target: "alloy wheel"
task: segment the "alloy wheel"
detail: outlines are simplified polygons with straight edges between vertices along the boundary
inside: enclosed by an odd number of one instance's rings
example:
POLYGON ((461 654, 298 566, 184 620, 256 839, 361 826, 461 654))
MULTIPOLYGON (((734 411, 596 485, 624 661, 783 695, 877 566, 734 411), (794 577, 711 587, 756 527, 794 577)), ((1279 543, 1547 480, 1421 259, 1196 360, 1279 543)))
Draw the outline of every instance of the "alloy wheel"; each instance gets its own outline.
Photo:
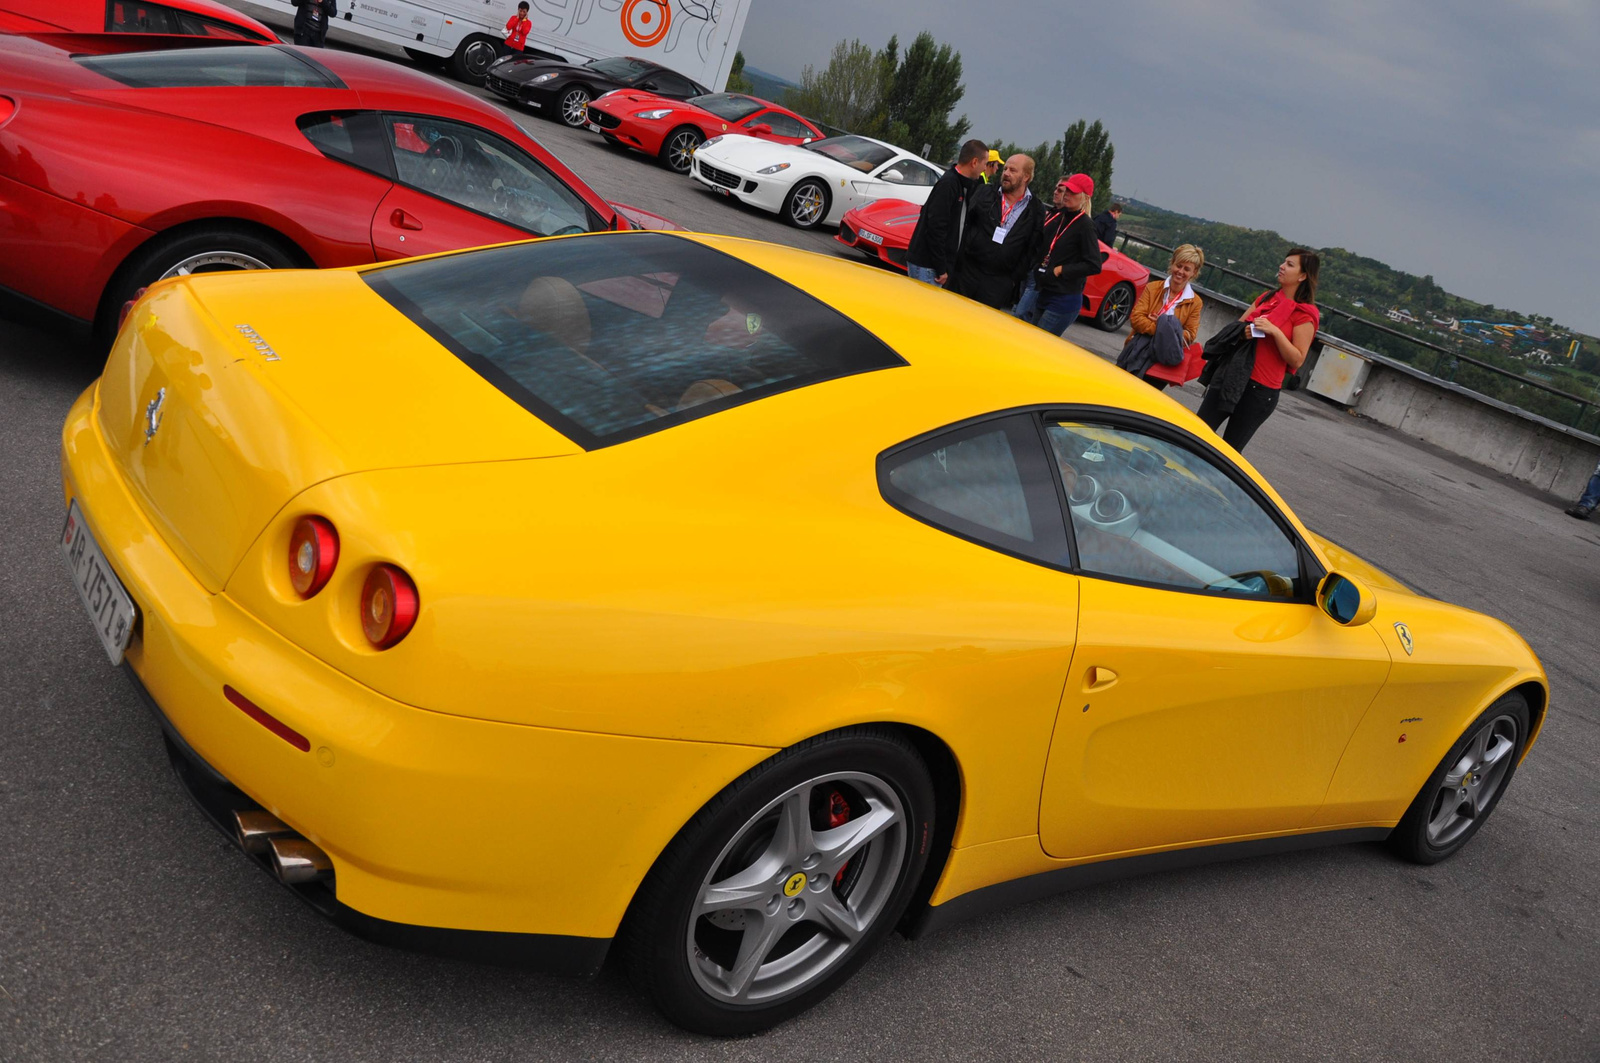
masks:
POLYGON ((1429 808, 1426 830, 1429 844, 1437 848, 1445 848, 1462 836, 1491 808, 1512 767, 1518 738, 1518 722, 1511 714, 1502 714, 1483 724, 1468 742, 1457 761, 1445 774, 1429 808))
POLYGON ((589 93, 581 88, 575 88, 570 90, 561 98, 560 111, 562 119, 568 126, 575 127, 583 125, 587 119, 586 111, 590 98, 589 93))
POLYGON ((251 255, 236 251, 211 251, 188 256, 171 266, 156 279, 161 280, 193 274, 245 270, 263 270, 271 268, 269 264, 251 255))
POLYGON ((867 773, 842 772, 815 777, 774 798, 735 833, 702 879, 690 917, 685 947, 695 982, 713 998, 728 1004, 768 1004, 804 991, 830 972, 870 930, 895 892, 908 842, 908 819, 901 799, 887 781, 867 773))
POLYGON ((792 219, 799 227, 811 227, 820 221, 825 208, 825 201, 821 188, 813 183, 809 183, 794 191, 790 209, 792 219))
POLYGON ((1122 326, 1130 315, 1134 299, 1132 290, 1123 284, 1118 284, 1111 289, 1104 298, 1097 317, 1099 325, 1106 331, 1114 331, 1122 326))
POLYGON ((669 168, 678 173, 687 173, 690 169, 694 153, 701 141, 700 137, 695 131, 686 129, 673 134, 667 143, 666 158, 669 168))

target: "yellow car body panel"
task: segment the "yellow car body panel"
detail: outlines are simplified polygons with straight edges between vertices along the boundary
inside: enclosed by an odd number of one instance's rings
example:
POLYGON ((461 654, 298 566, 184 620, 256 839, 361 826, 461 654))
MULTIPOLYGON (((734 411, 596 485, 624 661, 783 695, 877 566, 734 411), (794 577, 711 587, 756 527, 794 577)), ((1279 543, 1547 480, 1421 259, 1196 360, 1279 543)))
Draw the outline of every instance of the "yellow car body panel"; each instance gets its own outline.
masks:
POLYGON ((883 500, 873 460, 882 450, 967 417, 1046 404, 1126 410, 1177 426, 1230 455, 1329 569, 1358 562, 1310 534, 1258 474, 1173 401, 1111 365, 984 308, 869 267, 751 241, 685 236, 774 274, 865 327, 910 363, 773 394, 627 443, 586 451, 508 399, 372 290, 358 270, 181 279, 156 286, 132 311, 101 380, 68 416, 63 453, 65 484, 141 610, 142 628, 126 659, 177 728, 212 766, 333 855, 339 901, 378 918, 435 926, 601 937, 612 935, 652 861, 713 794, 773 752, 833 729, 878 722, 920 729, 947 747, 958 775, 959 814, 935 905, 995 883, 1111 857, 1355 824, 1392 826, 1463 724, 1506 689, 1545 681, 1531 650, 1499 622, 1422 598, 1365 568, 1381 606, 1373 624, 1343 629, 1309 603, 1242 600, 1093 579, 999 553, 912 519, 883 500), (375 562, 395 562, 414 577, 423 603, 415 629, 393 649, 374 651, 360 633, 359 587, 375 562), (288 585, 287 547, 295 520, 315 513, 339 529, 340 561, 328 588, 304 601, 288 585), (297 751, 221 699, 226 682, 311 739, 313 755, 297 751), (1384 631, 1398 620, 1413 625, 1414 657, 1384 631), (1426 717, 1396 743, 1392 715, 1426 717), (159 427, 148 438, 150 405, 164 388, 159 427), (1218 775, 1215 757, 1256 770, 1218 775))

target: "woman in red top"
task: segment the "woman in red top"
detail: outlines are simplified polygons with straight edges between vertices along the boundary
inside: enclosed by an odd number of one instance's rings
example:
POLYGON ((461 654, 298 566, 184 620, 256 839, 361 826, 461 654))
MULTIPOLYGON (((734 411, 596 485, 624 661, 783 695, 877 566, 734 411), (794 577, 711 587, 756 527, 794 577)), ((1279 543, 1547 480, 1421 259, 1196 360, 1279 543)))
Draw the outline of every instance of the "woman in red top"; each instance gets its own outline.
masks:
POLYGON ((518 4, 517 14, 508 19, 503 34, 507 48, 516 52, 523 52, 528 34, 532 29, 531 22, 528 18, 529 5, 526 1, 518 4))
POLYGON ((1256 336, 1253 371, 1241 397, 1231 411, 1226 410, 1226 401, 1215 386, 1206 390, 1197 416, 1240 452, 1277 406, 1286 372, 1295 372, 1304 362, 1320 322, 1320 313, 1313 303, 1320 264, 1318 254, 1302 248, 1291 249, 1286 255, 1277 272, 1279 291, 1257 299, 1239 320, 1253 322, 1256 336))

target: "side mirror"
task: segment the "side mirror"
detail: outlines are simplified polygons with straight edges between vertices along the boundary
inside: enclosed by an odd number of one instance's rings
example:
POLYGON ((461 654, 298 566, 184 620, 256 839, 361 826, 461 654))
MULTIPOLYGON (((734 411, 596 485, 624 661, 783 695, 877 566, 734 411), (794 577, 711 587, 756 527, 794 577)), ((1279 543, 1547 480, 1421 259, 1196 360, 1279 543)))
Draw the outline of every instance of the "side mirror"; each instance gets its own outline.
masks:
POLYGON ((890 170, 880 175, 880 179, 886 182, 893 183, 903 183, 905 179, 904 175, 900 171, 890 170))
POLYGON ((767 123, 759 123, 749 127, 749 133, 760 135, 768 135, 772 134, 772 128, 767 123))
POLYGON ((1344 626, 1356 626, 1365 624, 1373 620, 1377 605, 1375 597, 1367 587, 1353 577, 1337 572, 1327 574, 1317 590, 1317 605, 1334 621, 1344 626))

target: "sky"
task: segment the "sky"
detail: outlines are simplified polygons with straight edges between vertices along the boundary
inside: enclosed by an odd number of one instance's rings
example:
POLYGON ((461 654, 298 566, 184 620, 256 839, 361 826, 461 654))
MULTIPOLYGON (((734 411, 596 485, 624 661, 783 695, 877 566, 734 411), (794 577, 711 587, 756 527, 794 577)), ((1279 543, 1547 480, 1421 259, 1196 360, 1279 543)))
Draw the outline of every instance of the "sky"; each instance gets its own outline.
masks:
POLYGON ((1342 247, 1436 281, 1452 293, 1600 335, 1600 277, 1589 279, 1590 253, 1600 248, 1600 4, 1597 0, 1455 0, 1451 2, 1340 0, 1331 4, 1214 0, 1067 5, 1057 0, 752 0, 741 44, 749 66, 796 81, 807 63, 823 68, 837 39, 855 37, 877 49, 895 32, 904 46, 924 29, 962 53, 966 94, 956 110, 972 119, 973 133, 1026 144, 1055 139, 1077 118, 1103 121, 1116 147, 1113 190, 1181 213, 1277 232, 1315 247, 1342 247))

